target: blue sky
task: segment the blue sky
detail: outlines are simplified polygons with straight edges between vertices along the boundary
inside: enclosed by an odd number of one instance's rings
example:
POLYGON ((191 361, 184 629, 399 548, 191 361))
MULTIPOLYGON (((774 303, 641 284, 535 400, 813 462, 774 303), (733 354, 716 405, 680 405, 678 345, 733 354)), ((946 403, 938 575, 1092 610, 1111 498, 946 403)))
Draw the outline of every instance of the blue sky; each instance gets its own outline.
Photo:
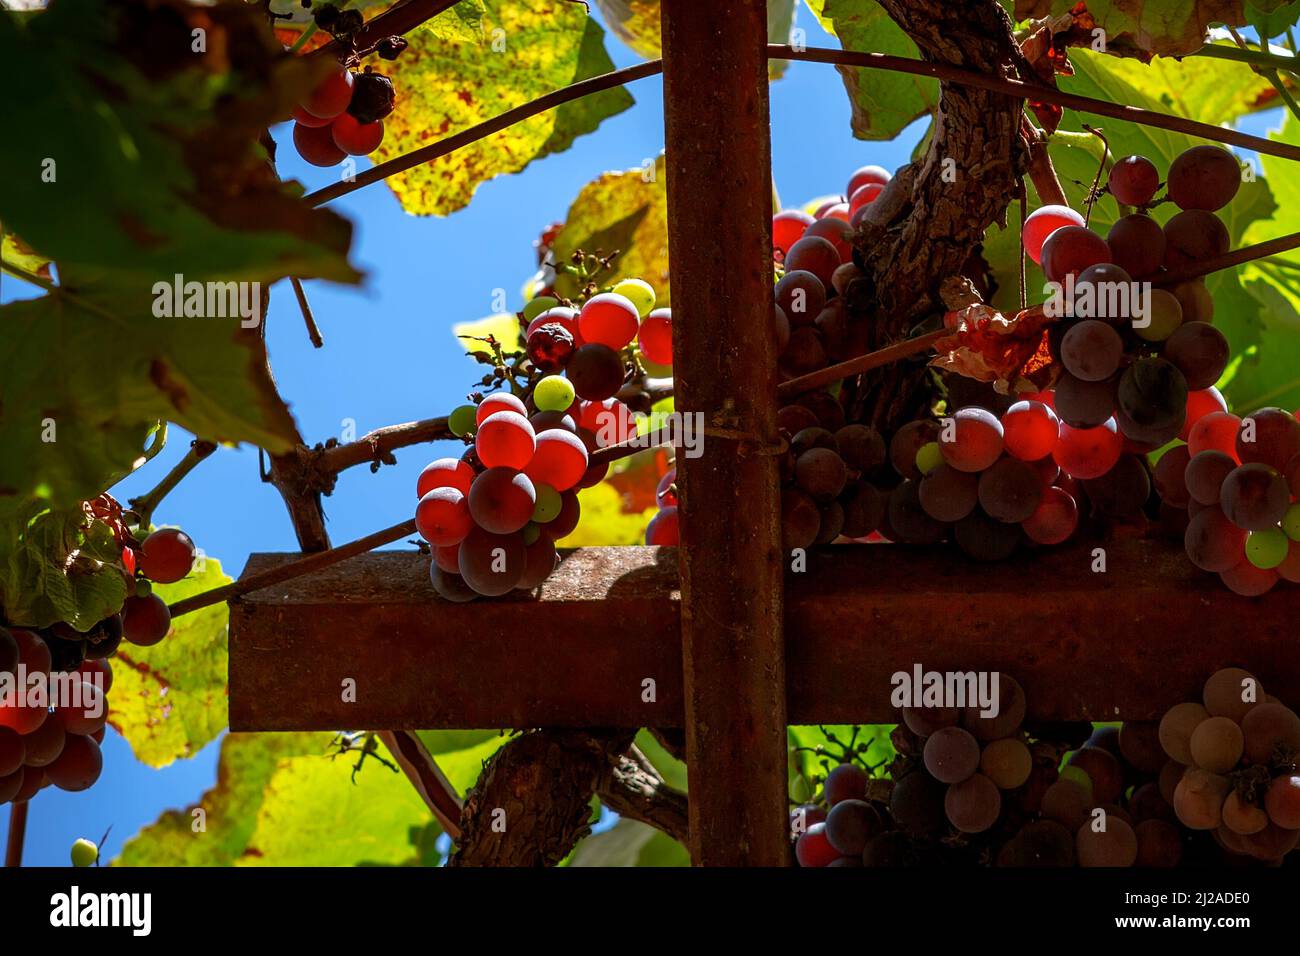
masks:
MULTIPOLYGON (((384 425, 442 414, 463 401, 479 367, 464 359, 450 331, 452 324, 492 314, 494 289, 506 289, 510 308, 522 307, 520 286, 535 269, 534 240, 548 223, 562 219, 580 188, 604 171, 636 167, 663 148, 661 80, 652 77, 628 87, 638 102, 563 153, 482 185, 469 207, 445 219, 409 217, 385 186, 377 183, 331 205, 355 224, 354 259, 369 275, 360 289, 308 282, 307 292, 327 345, 319 351, 311 348, 287 282, 273 289, 267 337, 275 378, 309 444, 339 435, 351 419, 358 435, 384 425)), ((105 856, 165 810, 194 802, 214 781, 218 744, 214 742, 193 758, 156 772, 134 760, 126 743, 111 731, 105 745, 105 773, 87 793, 69 794, 47 788, 30 806, 25 862, 32 865, 66 865, 71 844, 80 836, 96 840, 111 826, 105 856)), ((772 89, 773 161, 776 184, 787 205, 841 190, 853 169, 871 162, 893 168, 905 162, 921 131, 909 130, 893 144, 855 142, 850 132, 848 100, 834 67, 796 62, 772 89)), ((220 449, 165 500, 154 521, 182 525, 204 551, 236 575, 252 552, 297 550, 286 511, 274 489, 260 482, 255 448, 220 449)), ((412 514, 414 478, 436 451, 429 446, 398 452, 398 463, 372 475, 365 466, 345 472, 325 504, 331 536, 337 544, 404 520, 412 514)), ((153 462, 112 490, 122 500, 146 491, 183 455, 190 437, 173 428, 168 446, 153 462)), ((282 129, 276 130, 281 173, 316 188, 332 182, 335 174, 301 163, 282 129)), ((811 45, 836 45, 802 8, 798 17, 811 45)), ((38 291, 5 277, 0 301, 29 297, 38 291)), ((639 61, 610 34, 606 44, 618 67, 639 61)), ((0 809, 0 840, 8 823, 8 806, 0 809)))
MULTIPOLYGON (((532 242, 549 222, 561 219, 580 188, 604 171, 636 167, 663 149, 661 81, 651 77, 629 87, 637 103, 568 150, 481 186, 469 207, 443 220, 405 215, 385 185, 369 186, 331 205, 355 224, 354 259, 369 275, 360 289, 309 282, 306 289, 326 343, 322 350, 312 350, 287 282, 273 289, 267 337, 275 378, 309 444, 339 435, 350 420, 358 435, 376 427, 445 413, 463 401, 480 368, 463 357, 450 331, 452 324, 491 314, 495 289, 506 289, 509 309, 521 307, 520 285, 536 268, 532 242)), ((83 794, 46 790, 31 804, 25 860, 30 865, 67 865, 70 845, 80 836, 96 840, 111 826, 105 857, 164 810, 193 803, 214 781, 219 744, 215 741, 195 757, 156 772, 134 760, 126 743, 110 730, 105 746, 105 771, 98 785, 83 794)), ((842 189, 853 169, 871 162, 893 169, 907 161, 923 129, 916 124, 891 143, 866 143, 852 139, 847 98, 834 67, 795 62, 771 91, 775 183, 787 206, 842 189)), ((252 552, 297 550, 292 528, 277 492, 259 481, 256 449, 220 449, 165 500, 154 521, 182 525, 204 551, 236 575, 252 552)), ((325 505, 333 542, 344 542, 411 517, 415 476, 439 451, 426 446, 397 452, 398 463, 372 475, 364 466, 344 473, 325 505)), ((168 447, 144 469, 112 490, 123 501, 148 489, 186 452, 189 436, 174 429, 168 447)), ((276 130, 281 172, 314 189, 332 182, 335 174, 298 161, 284 128, 276 130)), ((812 46, 838 46, 801 7, 798 20, 812 46)), ((5 277, 0 302, 35 295, 38 291, 5 277)), ((1276 112, 1246 119, 1241 128, 1260 135, 1279 122, 1276 112)), ((610 35, 606 43, 617 67, 639 59, 610 35)), ((8 807, 0 807, 0 841, 8 823, 8 807)))

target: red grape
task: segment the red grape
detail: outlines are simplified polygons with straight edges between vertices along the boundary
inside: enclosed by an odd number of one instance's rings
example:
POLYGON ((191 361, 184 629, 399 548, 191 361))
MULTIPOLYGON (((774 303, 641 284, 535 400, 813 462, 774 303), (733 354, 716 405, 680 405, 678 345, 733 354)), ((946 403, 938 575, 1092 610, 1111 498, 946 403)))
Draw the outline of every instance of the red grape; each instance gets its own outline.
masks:
POLYGON ((327 75, 300 105, 307 112, 318 118, 331 119, 343 113, 349 105, 352 97, 353 75, 345 69, 340 69, 327 75))
POLYGON ((1244 558, 1238 565, 1220 573, 1220 579, 1230 590, 1239 595, 1250 597, 1258 596, 1270 590, 1280 577, 1275 569, 1260 569, 1244 558))
POLYGON ((314 128, 295 123, 292 136, 295 147, 301 157, 309 164, 320 167, 332 167, 341 162, 347 154, 335 143, 332 132, 332 126, 314 128))
POLYGON ((824 287, 830 287, 833 273, 841 263, 839 254, 832 242, 817 236, 802 238, 791 247, 786 258, 785 265, 789 271, 801 270, 810 272, 818 278, 824 287))
MULTIPOLYGON (((132 595, 125 600, 121 611, 122 619, 123 638, 134 645, 145 647, 154 646, 165 638, 169 632, 171 617, 167 604, 157 594, 151 593, 144 596, 132 595)), ((89 731, 77 731, 85 734, 89 731)))
POLYGON ((384 126, 382 121, 378 120, 368 123, 361 123, 350 114, 345 112, 335 119, 331 126, 331 134, 335 145, 349 155, 358 156, 365 156, 375 151, 383 140, 384 126))
POLYGON ((1041 263, 1043 244, 1052 232, 1066 226, 1084 226, 1083 216, 1067 206, 1057 205, 1044 205, 1027 216, 1022 234, 1022 240, 1026 253, 1033 262, 1041 263))
POLYGON ((1123 448, 1123 440, 1115 420, 1111 418, 1102 424, 1091 428, 1081 429, 1062 423, 1060 430, 1060 441, 1052 453, 1055 461, 1066 474, 1079 479, 1097 478, 1108 472, 1118 461, 1123 448))
POLYGON ((843 763, 834 767, 828 774, 823 787, 823 793, 825 800, 831 807, 843 801, 853 799, 866 800, 869 778, 865 771, 855 764, 843 763))
MULTIPOLYGON (((468 496, 469 515, 479 527, 495 534, 507 535, 520 530, 531 520, 537 496, 533 481, 526 475, 506 467, 490 467, 475 478, 468 496)), ((574 436, 568 436, 575 441, 580 441, 574 436)), ((439 542, 445 545, 451 542, 439 542)))
POLYGON ((826 835, 826 823, 815 823, 808 827, 797 839, 795 845, 796 859, 801 867, 825 867, 840 858, 840 853, 830 843, 826 835))
POLYGON ((535 438, 535 452, 523 472, 535 482, 547 484, 561 492, 567 491, 580 481, 588 466, 588 451, 581 438, 562 430, 549 430, 535 438))
POLYGON ((574 387, 577 395, 587 400, 600 401, 614 396, 622 386, 625 375, 623 362, 618 352, 601 343, 588 343, 576 350, 570 359, 565 371, 574 387))
POLYGON ((1241 170, 1234 155, 1218 145, 1199 145, 1185 150, 1174 159, 1169 168, 1167 180, 1167 194, 1181 209, 1213 211, 1222 208, 1234 197, 1241 183, 1241 170))
POLYGON ((1166 238, 1162 227, 1156 220, 1145 214, 1132 214, 1120 218, 1111 227, 1106 238, 1116 265, 1122 268, 1131 276, 1139 279, 1154 273, 1163 265, 1166 249, 1166 238))
POLYGON ((511 411, 523 416, 527 416, 527 409, 523 401, 516 396, 508 392, 498 392, 485 397, 476 408, 476 424, 481 425, 490 415, 504 411, 511 411))
POLYGON ((1166 238, 1165 266, 1172 269, 1194 264, 1226 253, 1230 245, 1230 238, 1226 227, 1219 218, 1211 212, 1193 209, 1176 214, 1163 225, 1166 238))
POLYGON ((1300 453, 1300 424, 1293 415, 1282 409, 1274 407, 1266 407, 1241 418, 1241 424, 1235 440, 1235 447, 1238 459, 1244 464, 1254 462, 1264 463, 1281 472, 1294 457, 1300 453))
POLYGON ((852 242, 853 230, 845 219, 835 218, 820 219, 809 227, 804 235, 823 238, 832 243, 839 255, 843 263, 851 264, 852 258, 852 242))
POLYGON ((1290 493, 1286 482, 1278 471, 1263 463, 1253 462, 1239 466, 1228 475, 1221 486, 1219 503, 1227 517, 1240 528, 1251 531, 1267 530, 1274 527, 1280 522, 1290 503, 1290 493))
POLYGON ((66 743, 60 756, 44 770, 51 784, 65 791, 79 792, 90 788, 99 777, 102 770, 102 757, 98 744, 88 736, 68 735, 66 743))
POLYGON ((1076 275, 1093 265, 1111 262, 1112 256, 1105 240, 1084 226, 1067 225, 1053 232, 1045 241, 1042 248, 1042 267, 1047 279, 1056 282, 1063 282, 1068 275, 1076 275))
POLYGON ((645 540, 647 545, 658 546, 670 546, 679 544, 679 532, 678 509, 674 504, 662 508, 648 524, 645 533, 645 540))
POLYGON ((976 472, 986 469, 998 459, 1003 449, 1003 425, 994 414, 981 407, 969 407, 958 410, 952 417, 952 423, 945 422, 939 433, 940 452, 947 463, 961 471, 976 472))
POLYGON ((522 579, 527 563, 526 547, 521 534, 500 535, 475 527, 468 534, 461 543, 458 555, 458 565, 464 581, 476 592, 485 596, 500 596, 514 589, 522 579))
POLYGON ((1209 506, 1191 518, 1184 537, 1185 549, 1193 564, 1202 570, 1212 572, 1225 572, 1244 562, 1245 532, 1230 521, 1217 506, 1209 506))
POLYGON ((73 706, 56 708, 56 716, 68 734, 88 736, 101 730, 105 725, 107 718, 107 708, 103 692, 90 681, 82 680, 74 692, 74 696, 70 702, 73 706))
POLYGON ((24 766, 36 768, 45 768, 54 762, 62 752, 66 744, 67 733, 62 723, 56 719, 47 719, 40 726, 24 736, 25 754, 24 766))
POLYGON ((773 216, 773 246, 785 256, 790 249, 803 235, 808 226, 814 221, 813 217, 799 210, 784 210, 773 216))
POLYGON ((551 322, 532 328, 530 323, 530 330, 526 337, 526 347, 528 359, 543 372, 554 373, 564 368, 575 349, 574 337, 564 326, 556 322, 551 322))
POLYGON ((1236 446, 1236 441, 1241 419, 1231 413, 1225 412, 1211 412, 1203 416, 1189 431, 1187 440, 1190 452, 1194 456, 1205 450, 1217 450, 1226 454, 1236 462, 1240 462, 1236 446))
POLYGON ((1040 401, 1019 401, 1012 405, 1001 417, 1004 447, 1007 453, 1022 460, 1037 461, 1051 454, 1059 439, 1059 421, 1053 409, 1040 401))
POLYGON ((584 304, 579 314, 579 329, 585 342, 604 344, 615 351, 627 346, 637 334, 639 315, 635 305, 626 297, 618 293, 609 292, 595 295, 584 304))
POLYGON ((529 324, 525 332, 526 337, 531 335, 538 329, 547 324, 558 324, 568 332, 573 338, 574 347, 579 349, 584 342, 580 333, 578 311, 572 308, 561 306, 555 306, 536 316, 529 324))
POLYGON ((1205 389, 1189 391, 1186 408, 1185 422, 1180 437, 1184 441, 1188 441, 1191 429, 1198 422, 1206 416, 1217 411, 1227 412, 1227 404, 1219 390, 1212 386, 1205 389))
POLYGON ((318 117, 308 112, 300 106, 295 106, 291 112, 292 119, 299 125, 310 128, 329 127, 333 121, 333 117, 318 117))
POLYGON ((671 310, 666 307, 652 310, 641 323, 637 337, 641 352, 649 361, 663 365, 673 365, 671 310))
POLYGON ((1051 545, 1058 544, 1068 539, 1076 530, 1078 523, 1078 509, 1074 498, 1061 488, 1052 487, 1045 490, 1040 504, 1031 516, 1022 522, 1022 527, 1026 535, 1030 540, 1040 544, 1051 545))
POLYGON ((1160 177, 1155 165, 1147 158, 1137 155, 1130 155, 1118 159, 1112 168, 1108 179, 1107 188, 1120 204, 1134 206, 1143 206, 1150 202, 1159 187, 1160 177))
POLYGON ((481 422, 475 437, 475 446, 479 459, 485 467, 503 466, 517 470, 524 470, 532 459, 538 441, 532 427, 522 413, 508 411, 499 411, 490 414, 481 422))
POLYGON ((150 534, 142 544, 139 556, 139 567, 142 574, 151 581, 163 584, 177 583, 190 573, 196 553, 195 547, 188 535, 178 529, 164 528, 150 534))
POLYGON ((417 531, 430 543, 437 546, 448 546, 460 543, 473 527, 473 520, 469 511, 467 496, 454 487, 435 488, 422 496, 417 506, 415 518, 417 531))
POLYGON ((453 487, 468 495, 475 476, 473 468, 464 460, 455 458, 442 458, 432 462, 423 469, 417 481, 417 499, 437 487, 453 487))
POLYGON ((872 203, 885 187, 877 183, 865 183, 853 192, 849 198, 850 216, 872 203))
POLYGON ((852 196, 856 190, 869 183, 874 183, 882 186, 891 181, 892 175, 882 167, 877 165, 868 165, 859 168, 852 174, 845 192, 845 196, 852 196))

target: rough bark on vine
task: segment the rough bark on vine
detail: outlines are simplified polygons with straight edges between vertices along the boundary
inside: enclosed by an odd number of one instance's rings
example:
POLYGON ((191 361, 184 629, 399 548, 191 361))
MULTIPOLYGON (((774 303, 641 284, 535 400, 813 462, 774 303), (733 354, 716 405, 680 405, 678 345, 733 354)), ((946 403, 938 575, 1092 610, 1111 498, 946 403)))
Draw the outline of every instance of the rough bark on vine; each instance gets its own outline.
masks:
MULTIPOLYGON (((931 140, 924 157, 904 168, 872 207, 872 211, 855 238, 855 246, 874 293, 868 306, 872 349, 890 344, 938 307, 937 292, 942 280, 965 269, 989 225, 1003 217, 1028 163, 1028 146, 1021 133, 1022 99, 943 82, 931 140)), ((1014 79, 1021 59, 1010 18, 996 0, 975 0, 956 9, 941 0, 880 0, 881 6, 915 42, 924 59, 1014 79)), ((858 417, 889 433, 926 410, 930 398, 929 373, 922 365, 901 363, 864 375, 857 392, 858 417)))
POLYGON ((462 837, 448 865, 536 867, 557 865, 590 830, 592 798, 609 764, 630 747, 636 731, 533 730, 524 733, 499 749, 489 760, 474 788, 466 795, 461 822, 462 837))

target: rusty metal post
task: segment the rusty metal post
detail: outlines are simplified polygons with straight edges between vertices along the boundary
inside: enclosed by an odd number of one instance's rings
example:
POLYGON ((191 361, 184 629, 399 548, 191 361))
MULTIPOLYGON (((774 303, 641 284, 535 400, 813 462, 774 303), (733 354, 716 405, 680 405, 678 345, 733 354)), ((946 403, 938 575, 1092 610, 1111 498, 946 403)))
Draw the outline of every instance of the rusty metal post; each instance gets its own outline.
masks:
POLYGON ((775 342, 769 334, 772 306, 770 146, 766 44, 766 5, 758 0, 664 0, 662 11, 669 254, 674 319, 675 397, 678 412, 703 414, 706 429, 699 458, 678 452, 677 467, 682 494, 680 566, 687 755, 689 771, 691 852, 696 865, 784 865, 788 862, 786 714, 778 471, 775 457, 775 342))

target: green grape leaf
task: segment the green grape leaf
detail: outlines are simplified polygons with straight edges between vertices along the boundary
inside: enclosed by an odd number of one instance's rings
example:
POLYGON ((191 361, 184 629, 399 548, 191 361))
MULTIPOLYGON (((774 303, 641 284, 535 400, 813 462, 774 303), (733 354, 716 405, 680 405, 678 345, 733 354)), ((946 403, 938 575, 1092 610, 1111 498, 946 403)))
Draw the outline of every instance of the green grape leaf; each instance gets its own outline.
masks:
POLYGON ((0 88, 25 90, 7 104, 5 140, 0 145, 0 178, 14 187, 0 191, 0 222, 24 239, 27 250, 56 262, 61 286, 42 298, 0 306, 0 354, 6 357, 0 384, 0 447, 0 511, 36 496, 64 506, 94 495, 134 466, 146 434, 162 418, 212 440, 253 441, 273 451, 285 450, 297 440, 297 428, 266 371, 265 349, 256 330, 268 285, 290 274, 354 282, 360 276, 346 261, 352 227, 338 215, 304 205, 299 186, 279 181, 260 138, 319 77, 328 64, 284 56, 260 8, 233 0, 207 5, 161 0, 143 18, 135 6, 59 3, 29 18, 0 17, 0 88), (169 301, 177 282, 185 291, 184 301, 169 301), (52 116, 77 116, 77 122, 49 122, 52 116))
MULTIPOLYGON (((1103 29, 1107 52, 1145 58, 1151 55, 1182 56, 1193 52, 1203 45, 1209 25, 1215 24, 1245 26, 1246 18, 1242 0, 1200 0, 1192 4, 1184 0, 1088 0, 1086 6, 1074 0, 1014 0, 1014 15, 1017 21, 1057 16, 1074 13, 1076 25, 1086 30, 1103 29)), ((1261 7, 1274 8, 1284 0, 1262 0, 1261 7)))
POLYGON ((582 840, 567 863, 574 867, 682 867, 690 865, 689 853, 681 844, 659 831, 639 821, 622 818, 611 828, 582 840))
POLYGON ((1285 0, 1246 0, 1245 9, 1246 18, 1250 25, 1256 29, 1258 37, 1267 39, 1282 34, 1290 27, 1295 26, 1300 18, 1300 0, 1289 2, 1285 0))
MULTIPOLYGON (((854 136, 867 140, 890 140, 909 124, 937 107, 939 94, 939 82, 926 78, 862 68, 837 66, 849 97, 852 113, 851 122, 854 136)), ((843 49, 884 53, 915 58, 917 51, 913 42, 875 0, 804 0, 824 29, 837 37, 843 49)))
MULTIPOLYGON (((230 866, 246 852, 268 786, 283 759, 308 755, 325 755, 333 735, 326 733, 227 734, 222 741, 216 782, 194 805, 183 810, 169 810, 126 842, 120 855, 112 863, 116 866, 230 866)), ((118 693, 116 685, 110 699, 118 693)))
POLYGON ((41 628, 62 621, 83 632, 118 611, 127 593, 125 570, 112 531, 104 522, 92 521, 82 509, 51 510, 29 501, 23 508, 0 519, 0 617, 10 624, 41 628))
MULTIPOLYGON (((1232 297, 1220 300, 1220 289, 1210 286, 1216 297, 1215 323, 1227 335, 1239 360, 1231 369, 1226 388, 1235 410, 1246 413, 1265 405, 1278 405, 1293 411, 1300 409, 1300 372, 1297 368, 1296 336, 1300 331, 1300 252, 1293 250, 1248 264, 1240 272, 1240 295, 1235 288, 1222 289, 1232 297)), ((1284 234, 1300 231, 1300 186, 1288 161, 1265 155, 1260 158, 1276 204, 1271 217, 1252 221, 1245 232, 1244 243, 1256 243, 1284 234)), ((1300 144, 1300 121, 1288 113, 1281 129, 1269 137, 1293 144, 1300 144)))
MULTIPOLYGON (((176 618, 166 639, 149 648, 123 643, 114 659, 114 686, 109 698, 109 722, 124 736, 138 760, 152 767, 163 767, 180 758, 188 758, 219 735, 227 725, 227 639, 228 609, 223 602, 176 618)), ((231 582, 217 559, 201 555, 190 575, 173 585, 154 585, 154 591, 168 604, 231 582)))
POLYGON ((215 441, 248 440, 274 451, 289 448, 298 431, 269 374, 262 337, 239 319, 160 317, 154 314, 150 288, 83 286, 72 292, 61 289, 40 298, 10 303, 0 308, 0 353, 6 356, 6 373, 0 381, 0 401, 6 413, 0 424, 0 443, 8 452, 0 461, 0 497, 46 497, 64 506, 91 497, 128 472, 140 456, 148 431, 161 419, 177 422, 189 431, 215 441))
MULTIPOLYGON (((412 42, 397 60, 381 68, 392 79, 398 92, 396 109, 385 121, 385 139, 372 158, 379 163, 465 129, 554 90, 614 69, 603 44, 603 29, 577 4, 563 0, 544 0, 527 4, 512 0, 483 0, 478 31, 469 31, 469 22, 454 8, 443 13, 409 38, 412 42)), ((445 216, 467 205, 480 183, 502 174, 519 172, 535 159, 566 150, 577 136, 594 131, 602 121, 629 108, 634 100, 624 88, 615 88, 567 103, 433 161, 386 179, 405 210, 413 214, 445 216)))
MULTIPOLYGON (((665 158, 661 155, 651 164, 622 172, 608 172, 584 186, 570 206, 563 226, 553 242, 552 252, 557 263, 567 263, 575 251, 606 254, 619 251, 612 271, 601 275, 601 283, 612 285, 624 278, 642 278, 655 288, 658 306, 670 306, 667 243, 667 206, 665 184, 665 158)), ((579 291, 575 277, 561 271, 556 276, 555 286, 558 294, 572 299, 579 291)))
POLYGON ((266 786, 247 847, 235 864, 241 866, 389 866, 414 865, 413 845, 424 842, 431 816, 422 799, 404 775, 369 759, 360 773, 351 773, 356 760, 348 755, 335 759, 318 754, 282 759, 266 786))

